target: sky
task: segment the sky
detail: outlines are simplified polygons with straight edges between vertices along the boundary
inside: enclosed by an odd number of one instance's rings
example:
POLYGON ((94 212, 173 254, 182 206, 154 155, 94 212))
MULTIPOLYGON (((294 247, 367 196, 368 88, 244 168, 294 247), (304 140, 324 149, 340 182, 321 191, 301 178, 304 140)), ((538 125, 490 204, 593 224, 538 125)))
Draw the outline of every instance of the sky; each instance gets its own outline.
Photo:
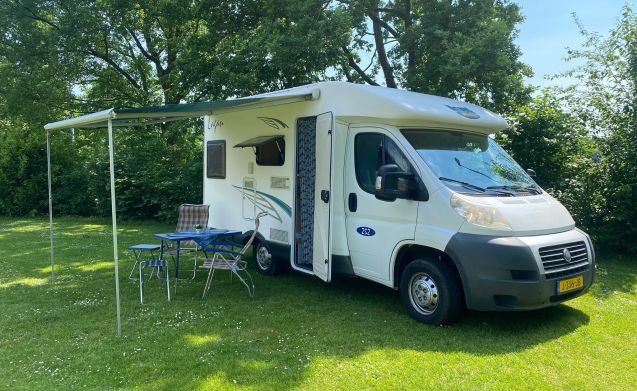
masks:
POLYGON ((544 76, 563 72, 573 68, 574 64, 563 61, 567 54, 567 46, 574 49, 581 48, 583 39, 571 14, 575 13, 580 21, 587 30, 607 35, 609 30, 614 27, 621 13, 621 9, 624 4, 628 4, 633 10, 637 10, 637 0, 516 0, 519 5, 526 20, 518 26, 519 30, 519 35, 516 41, 522 52, 521 60, 532 67, 535 75, 527 81, 536 86, 544 87, 557 84, 562 85, 569 84, 567 80, 545 80, 544 76))

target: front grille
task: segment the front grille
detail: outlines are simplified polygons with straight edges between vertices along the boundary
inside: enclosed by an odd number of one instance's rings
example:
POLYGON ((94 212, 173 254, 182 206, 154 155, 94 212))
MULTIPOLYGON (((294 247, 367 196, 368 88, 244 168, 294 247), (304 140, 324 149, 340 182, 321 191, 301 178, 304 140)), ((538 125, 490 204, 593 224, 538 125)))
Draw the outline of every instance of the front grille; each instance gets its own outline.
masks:
POLYGON ((539 252, 547 279, 551 279, 560 277, 574 273, 587 270, 589 263, 588 251, 585 243, 581 241, 539 248, 539 252), (567 248, 571 255, 570 262, 565 259, 564 252, 567 248))

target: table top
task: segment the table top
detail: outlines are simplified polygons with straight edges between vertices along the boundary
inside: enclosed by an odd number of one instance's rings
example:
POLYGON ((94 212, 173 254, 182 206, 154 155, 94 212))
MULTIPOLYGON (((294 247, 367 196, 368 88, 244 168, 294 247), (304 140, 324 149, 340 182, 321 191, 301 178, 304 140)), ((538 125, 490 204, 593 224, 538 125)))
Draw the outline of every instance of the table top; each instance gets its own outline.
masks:
POLYGON ((214 241, 217 237, 221 236, 238 234, 242 231, 212 228, 199 233, 195 232, 184 232, 164 233, 154 234, 153 236, 163 241, 179 242, 186 241, 194 241, 198 244, 203 247, 207 246, 210 242, 214 241))
POLYGON ((160 246, 156 244, 136 244, 138 245, 133 245, 127 248, 130 250, 145 251, 150 251, 159 250, 160 246))
POLYGON ((163 233, 153 234, 153 236, 162 240, 171 241, 182 241, 193 240, 201 238, 216 237, 222 235, 228 235, 241 233, 241 231, 236 231, 224 229, 210 229, 200 232, 193 232, 187 231, 183 232, 163 233))

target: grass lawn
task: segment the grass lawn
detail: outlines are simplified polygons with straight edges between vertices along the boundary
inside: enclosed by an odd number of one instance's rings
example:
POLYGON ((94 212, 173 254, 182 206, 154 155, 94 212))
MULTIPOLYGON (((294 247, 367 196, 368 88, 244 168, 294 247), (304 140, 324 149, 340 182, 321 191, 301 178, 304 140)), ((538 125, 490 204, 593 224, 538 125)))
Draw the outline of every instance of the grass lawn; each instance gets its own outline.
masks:
POLYGON ((116 336, 111 230, 108 220, 71 218, 56 218, 56 249, 58 285, 50 287, 48 219, 0 219, 0 389, 243 389, 554 389, 637 389, 637 260, 599 256, 597 280, 590 293, 566 304, 539 311, 520 313, 468 313, 457 323, 442 328, 416 323, 403 310, 398 293, 374 283, 353 279, 339 279, 328 285, 313 277, 290 273, 275 278, 255 275, 256 299, 250 299, 244 287, 221 271, 207 299, 200 299, 205 279, 203 272, 194 281, 180 282, 177 294, 169 303, 159 280, 146 285, 146 305, 139 304, 138 284, 126 278, 132 264, 124 250, 131 244, 152 242, 151 233, 171 231, 175 227, 146 222, 121 222, 119 226, 123 337, 116 336))

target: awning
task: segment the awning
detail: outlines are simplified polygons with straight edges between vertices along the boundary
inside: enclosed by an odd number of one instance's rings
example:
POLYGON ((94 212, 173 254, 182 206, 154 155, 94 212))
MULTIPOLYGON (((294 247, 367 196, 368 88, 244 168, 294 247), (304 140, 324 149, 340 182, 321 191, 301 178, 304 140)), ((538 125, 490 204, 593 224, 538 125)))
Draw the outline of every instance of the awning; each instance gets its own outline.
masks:
POLYGON ((250 139, 235 145, 234 148, 257 147, 266 144, 270 142, 285 138, 283 135, 273 135, 271 136, 261 136, 250 139))
POLYGON ((110 109, 52 123, 46 124, 48 183, 49 205, 49 218, 51 258, 51 283, 55 286, 55 268, 52 196, 51 147, 51 130, 75 128, 107 128, 108 134, 112 225, 113 245, 113 255, 115 275, 115 283, 117 334, 121 336, 120 294, 119 287, 119 260, 117 234, 113 132, 113 127, 140 126, 161 123, 250 108, 266 107, 318 99, 321 91, 317 88, 301 88, 287 91, 267 94, 249 98, 186 104, 177 104, 136 108, 110 109))
POLYGON ((76 128, 106 128, 110 119, 113 127, 140 126, 149 125, 205 116, 223 112, 240 110, 250 108, 265 107, 317 99, 319 95, 316 91, 303 91, 293 93, 274 95, 265 95, 257 97, 182 104, 171 104, 159 106, 149 106, 137 108, 113 108, 60 121, 46 124, 44 128, 48 130, 76 128))

